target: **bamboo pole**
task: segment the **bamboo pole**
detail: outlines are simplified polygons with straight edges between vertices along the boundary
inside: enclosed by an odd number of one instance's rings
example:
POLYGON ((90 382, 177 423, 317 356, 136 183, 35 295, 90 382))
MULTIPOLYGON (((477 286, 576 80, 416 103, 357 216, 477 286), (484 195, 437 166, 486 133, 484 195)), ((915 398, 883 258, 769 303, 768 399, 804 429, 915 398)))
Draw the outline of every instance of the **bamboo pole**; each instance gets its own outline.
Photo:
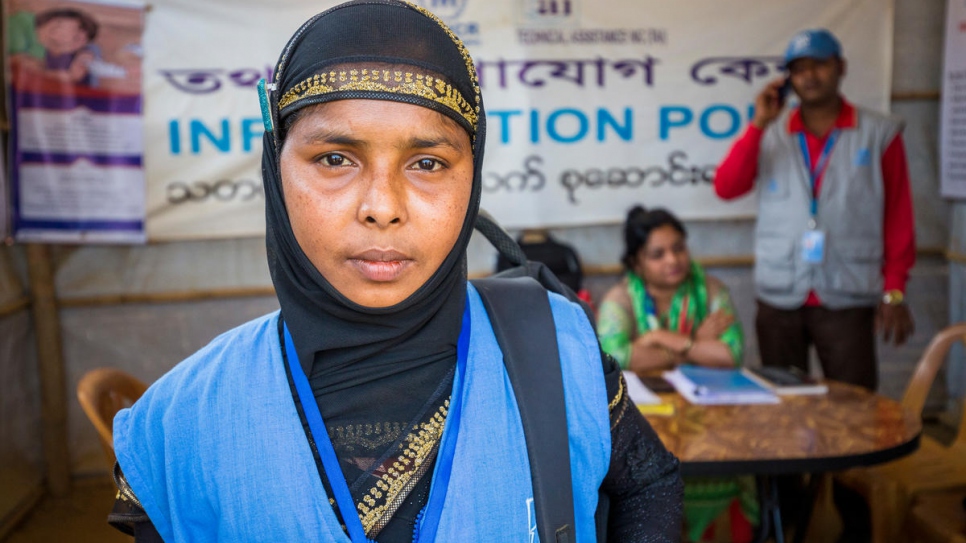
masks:
POLYGON ((928 90, 926 91, 912 91, 896 92, 891 94, 891 99, 893 102, 900 101, 938 101, 941 97, 941 92, 937 90, 928 90))
POLYGON ((35 333, 40 374, 43 436, 47 481, 50 492, 54 497, 65 497, 70 491, 69 457, 67 439, 66 383, 60 332, 60 324, 52 269, 48 247, 41 244, 28 244, 26 248, 35 333))
POLYGON ((274 287, 243 287, 241 288, 225 288, 206 290, 176 291, 149 293, 127 294, 114 294, 71 297, 65 297, 58 299, 59 306, 63 308, 90 307, 139 303, 147 304, 176 303, 220 299, 268 296, 275 296, 274 287))
POLYGON ((12 248, 10 245, 2 245, 2 240, 0 240, 0 272, 4 273, 5 277, 3 279, 6 283, 10 285, 16 290, 20 292, 24 292, 23 284, 16 270, 13 258, 11 254, 12 248))
POLYGON ((9 316, 30 307, 30 299, 24 289, 23 284, 16 272, 8 247, 0 245, 0 273, 3 273, 6 277, 0 277, 1 280, 11 287, 15 291, 21 294, 15 298, 0 303, 0 319, 9 316))
POLYGON ((29 491, 24 498, 19 501, 7 514, 6 516, 0 519, 0 541, 5 541, 7 536, 30 514, 39 503, 44 496, 44 491, 42 486, 37 486, 29 491))
POLYGON ((30 298, 23 296, 5 303, 0 303, 0 319, 14 314, 24 309, 30 307, 30 298))

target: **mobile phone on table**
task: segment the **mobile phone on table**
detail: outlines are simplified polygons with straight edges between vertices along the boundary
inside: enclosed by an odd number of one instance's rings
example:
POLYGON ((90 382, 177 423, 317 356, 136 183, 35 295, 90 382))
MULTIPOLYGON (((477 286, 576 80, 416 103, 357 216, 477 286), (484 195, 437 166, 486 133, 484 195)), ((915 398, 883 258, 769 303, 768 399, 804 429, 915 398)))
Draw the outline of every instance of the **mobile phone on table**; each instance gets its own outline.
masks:
POLYGON ((672 384, 659 375, 652 375, 648 376, 642 376, 641 380, 644 385, 653 392, 658 393, 674 392, 675 390, 672 384))

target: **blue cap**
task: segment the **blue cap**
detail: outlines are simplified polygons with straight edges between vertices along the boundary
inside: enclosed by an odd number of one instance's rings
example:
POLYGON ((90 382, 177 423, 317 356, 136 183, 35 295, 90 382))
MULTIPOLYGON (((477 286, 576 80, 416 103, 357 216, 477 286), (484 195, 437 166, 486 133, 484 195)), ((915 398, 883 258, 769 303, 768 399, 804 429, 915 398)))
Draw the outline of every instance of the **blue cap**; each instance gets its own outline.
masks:
POLYGON ((784 61, 786 66, 795 60, 802 58, 811 58, 823 60, 834 57, 841 57, 841 47, 839 42, 832 33, 825 29, 811 29, 800 32, 791 39, 786 50, 784 61))

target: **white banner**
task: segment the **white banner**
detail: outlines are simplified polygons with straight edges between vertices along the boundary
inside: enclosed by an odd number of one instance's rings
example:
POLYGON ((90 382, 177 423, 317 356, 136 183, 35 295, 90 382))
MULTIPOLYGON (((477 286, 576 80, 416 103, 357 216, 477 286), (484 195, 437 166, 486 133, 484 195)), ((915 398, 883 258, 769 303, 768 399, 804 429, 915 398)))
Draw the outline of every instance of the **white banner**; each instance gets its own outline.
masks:
MULTIPOLYGON (((745 217, 755 213, 752 197, 728 204, 718 200, 710 187, 716 165, 746 125, 755 95, 766 82, 780 75, 781 56, 791 35, 804 28, 827 27, 840 38, 850 69, 842 91, 852 102, 882 111, 887 109, 891 77, 893 0, 678 0, 420 0, 421 4, 442 16, 465 41, 476 61, 482 84, 488 126, 483 206, 507 227, 578 225, 621 222, 632 203, 668 207, 686 219, 745 217)), ((264 227, 260 169, 261 125, 254 84, 267 76, 288 36, 309 16, 338 2, 293 0, 271 3, 224 0, 166 0, 152 3, 146 38, 148 236, 155 240, 260 235, 264 227)))
POLYGON ((941 134, 941 192, 943 196, 951 198, 966 198, 966 0, 948 0, 942 97, 941 134))

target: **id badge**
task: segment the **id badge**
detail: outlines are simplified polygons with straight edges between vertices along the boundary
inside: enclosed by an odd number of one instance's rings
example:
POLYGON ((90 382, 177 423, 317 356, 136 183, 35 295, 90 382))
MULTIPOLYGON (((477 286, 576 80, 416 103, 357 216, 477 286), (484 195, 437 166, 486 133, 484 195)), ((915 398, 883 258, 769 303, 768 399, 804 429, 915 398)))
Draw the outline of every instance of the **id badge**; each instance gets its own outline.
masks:
POLYGON ((807 263, 816 264, 822 263, 824 259, 825 232, 820 230, 808 230, 803 233, 802 242, 802 260, 807 263))

